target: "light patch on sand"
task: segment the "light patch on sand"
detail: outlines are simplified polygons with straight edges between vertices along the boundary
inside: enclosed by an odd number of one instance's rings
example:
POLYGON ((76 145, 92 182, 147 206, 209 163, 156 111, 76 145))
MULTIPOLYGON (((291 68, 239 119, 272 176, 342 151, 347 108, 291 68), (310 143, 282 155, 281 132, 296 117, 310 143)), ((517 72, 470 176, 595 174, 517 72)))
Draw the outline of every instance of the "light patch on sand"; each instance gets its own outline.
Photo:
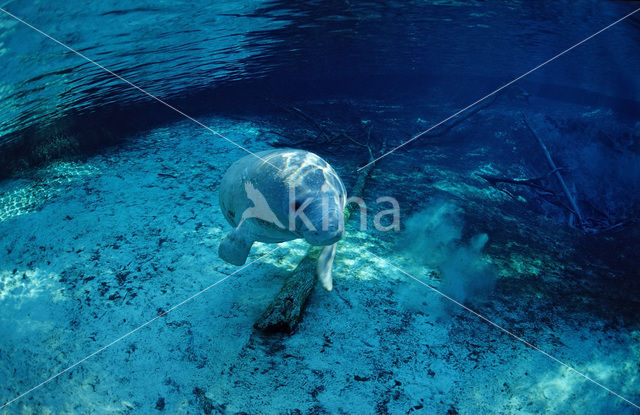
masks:
POLYGON ((51 199, 64 193, 68 186, 72 185, 81 178, 93 176, 99 172, 93 165, 59 161, 38 171, 34 177, 27 180, 21 180, 6 184, 11 187, 0 194, 0 223, 15 217, 35 211, 51 199))
POLYGON ((59 301, 63 300, 63 296, 58 287, 58 278, 57 274, 36 269, 23 271, 17 270, 10 271, 6 270, 0 271, 0 301, 3 307, 8 307, 6 301, 10 299, 15 304, 15 308, 19 308, 25 300, 32 300, 40 297, 44 297, 45 292, 48 300, 55 301, 59 301))

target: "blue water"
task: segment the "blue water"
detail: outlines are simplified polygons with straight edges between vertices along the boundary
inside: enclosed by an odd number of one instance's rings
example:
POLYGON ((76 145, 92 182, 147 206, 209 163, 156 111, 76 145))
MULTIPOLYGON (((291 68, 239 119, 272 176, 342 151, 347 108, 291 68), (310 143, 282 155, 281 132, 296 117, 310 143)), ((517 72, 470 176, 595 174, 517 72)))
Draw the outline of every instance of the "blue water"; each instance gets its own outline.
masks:
MULTIPOLYGON (((205 4, 137 5, 117 2, 48 4, 14 2, 7 5, 7 10, 153 94, 173 102, 187 95, 205 94, 202 99, 216 101, 216 89, 231 83, 251 83, 254 93, 301 93, 311 97, 330 92, 382 96, 406 93, 464 105, 521 74, 631 11, 634 2, 590 2, 496 3, 418 2, 408 5, 380 2, 349 3, 283 2, 226 2, 205 4)), ((79 112, 114 111, 110 106, 122 107, 150 102, 148 97, 6 15, 2 16, 2 135, 79 112)), ((604 102, 623 112, 637 111, 638 90, 637 17, 633 18, 522 81, 534 84, 532 92, 541 92, 562 100, 604 102)))
POLYGON ((0 256, 0 404, 11 401, 0 413, 466 413, 637 413, 640 400, 639 302, 640 196, 640 11, 497 93, 491 93, 640 7, 640 1, 277 1, 112 2, 4 2, 0 14, 0 234, 3 238, 0 256), (370 207, 378 195, 394 195, 402 209, 402 232, 359 232, 352 224, 336 260, 336 290, 328 294, 316 287, 297 333, 282 340, 255 332, 252 326, 305 250, 298 245, 257 267, 260 279, 220 285, 217 295, 168 321, 157 321, 114 347, 39 387, 44 381, 215 281, 213 274, 233 272, 214 253, 228 226, 217 209, 217 185, 228 164, 247 153, 215 134, 219 133, 251 151, 294 145, 325 156, 351 187, 369 156, 364 141, 378 157, 482 98, 488 98, 379 161, 363 195, 370 207), (424 278, 458 303, 451 302, 419 285, 409 291, 396 267, 424 278), (468 305, 511 333, 485 323, 462 305, 468 305), (522 344, 523 338, 552 355, 552 359, 522 344), (552 170, 542 148, 544 143, 559 169, 552 170), (395 265, 367 254, 362 248, 375 251, 395 265))

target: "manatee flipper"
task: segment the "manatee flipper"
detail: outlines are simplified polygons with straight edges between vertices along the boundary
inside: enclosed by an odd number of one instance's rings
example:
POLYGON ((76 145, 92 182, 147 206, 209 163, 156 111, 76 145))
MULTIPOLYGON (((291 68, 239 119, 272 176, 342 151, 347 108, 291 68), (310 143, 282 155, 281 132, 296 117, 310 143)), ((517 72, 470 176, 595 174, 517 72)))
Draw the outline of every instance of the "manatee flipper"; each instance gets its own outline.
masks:
POLYGON ((326 290, 331 291, 332 289, 332 266, 336 251, 336 247, 337 243, 324 247, 318 258, 317 269, 317 274, 320 281, 322 285, 326 290))
POLYGON ((220 244, 219 246, 218 253, 219 257, 225 261, 234 265, 241 265, 245 264, 247 257, 254 242, 242 228, 242 223, 237 228, 230 232, 220 244))

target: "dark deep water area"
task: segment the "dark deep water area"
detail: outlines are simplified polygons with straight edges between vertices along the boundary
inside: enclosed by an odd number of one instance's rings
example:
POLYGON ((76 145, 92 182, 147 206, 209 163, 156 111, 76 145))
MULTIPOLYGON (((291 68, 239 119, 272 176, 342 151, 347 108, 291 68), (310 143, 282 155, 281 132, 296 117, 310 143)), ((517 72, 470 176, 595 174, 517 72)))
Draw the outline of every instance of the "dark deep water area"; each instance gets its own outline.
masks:
POLYGON ((640 1, 277 1, 153 2, 112 0, 101 2, 4 1, 0 9, 0 414, 83 413, 357 414, 640 413, 640 1), (338 172, 350 196, 360 196, 368 208, 351 214, 333 264, 333 291, 315 285, 315 257, 305 240, 255 244, 244 268, 220 260, 217 247, 231 230, 217 202, 223 175, 232 163, 252 152, 295 147, 321 155, 338 172), (284 291, 303 287, 304 266, 313 271, 306 296, 287 293, 285 304, 301 303, 300 318, 280 332, 259 330, 261 321, 284 291), (398 225, 388 209, 398 206, 398 225))

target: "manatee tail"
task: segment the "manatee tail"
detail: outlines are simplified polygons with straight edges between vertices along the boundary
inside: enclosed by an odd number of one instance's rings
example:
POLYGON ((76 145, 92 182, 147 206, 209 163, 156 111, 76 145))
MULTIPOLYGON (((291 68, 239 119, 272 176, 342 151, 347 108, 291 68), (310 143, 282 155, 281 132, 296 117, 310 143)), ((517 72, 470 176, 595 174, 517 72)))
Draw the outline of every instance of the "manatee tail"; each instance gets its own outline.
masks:
POLYGON ((337 243, 324 247, 321 253, 318 258, 317 270, 317 274, 320 281, 322 285, 326 290, 331 291, 332 289, 332 266, 336 251, 336 247, 337 243))
POLYGON ((254 241, 246 238, 244 233, 240 231, 236 228, 226 236, 224 240, 219 244, 218 254, 220 258, 229 263, 235 265, 241 265, 245 264, 246 260, 254 241))

